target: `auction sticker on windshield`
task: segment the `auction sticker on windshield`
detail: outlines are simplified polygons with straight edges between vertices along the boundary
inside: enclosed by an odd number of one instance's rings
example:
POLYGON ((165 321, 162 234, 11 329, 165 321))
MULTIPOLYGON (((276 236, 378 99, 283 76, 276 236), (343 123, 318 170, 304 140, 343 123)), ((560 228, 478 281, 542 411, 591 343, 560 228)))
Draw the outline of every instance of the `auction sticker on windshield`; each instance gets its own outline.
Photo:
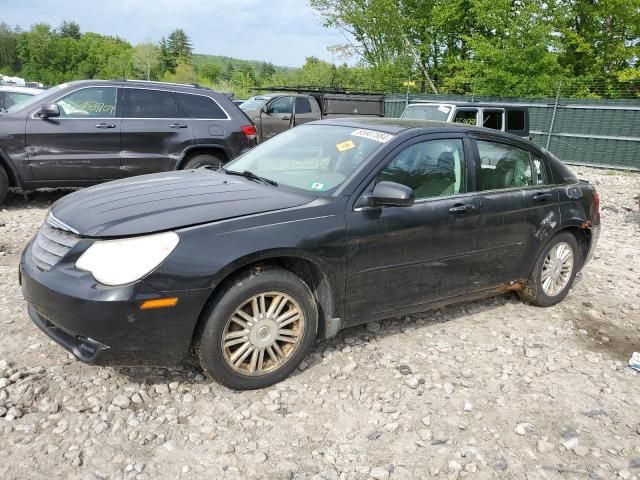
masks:
POLYGON ((349 140, 346 141, 341 143, 336 144, 336 147, 339 152, 342 152, 356 147, 353 141, 349 140))
POLYGON ((383 132, 376 131, 372 130, 362 129, 357 129, 350 134, 353 136, 362 137, 377 141, 381 143, 385 143, 393 138, 393 135, 383 132))

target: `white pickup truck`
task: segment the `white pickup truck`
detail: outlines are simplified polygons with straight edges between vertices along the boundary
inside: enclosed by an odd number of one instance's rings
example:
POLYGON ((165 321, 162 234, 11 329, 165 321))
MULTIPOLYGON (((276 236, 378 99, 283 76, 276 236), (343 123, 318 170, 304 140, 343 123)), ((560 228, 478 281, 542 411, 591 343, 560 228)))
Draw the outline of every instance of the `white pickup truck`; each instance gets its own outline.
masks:
POLYGON ((523 137, 529 137, 529 120, 528 107, 523 105, 500 103, 452 102, 445 103, 431 102, 417 102, 408 104, 400 118, 463 123, 469 125, 475 125, 511 133, 523 137))

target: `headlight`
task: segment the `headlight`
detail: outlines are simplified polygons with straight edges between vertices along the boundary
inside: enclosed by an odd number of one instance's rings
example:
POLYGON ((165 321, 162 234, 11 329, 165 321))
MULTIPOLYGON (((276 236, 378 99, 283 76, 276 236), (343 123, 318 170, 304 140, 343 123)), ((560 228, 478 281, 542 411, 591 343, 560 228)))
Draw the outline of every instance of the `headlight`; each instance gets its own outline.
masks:
POLYGON ((149 273, 167 258, 179 243, 179 236, 173 232, 164 233, 126 239, 97 241, 90 246, 77 260, 75 265, 78 269, 90 272, 98 282, 111 286, 115 286, 135 282, 149 273))

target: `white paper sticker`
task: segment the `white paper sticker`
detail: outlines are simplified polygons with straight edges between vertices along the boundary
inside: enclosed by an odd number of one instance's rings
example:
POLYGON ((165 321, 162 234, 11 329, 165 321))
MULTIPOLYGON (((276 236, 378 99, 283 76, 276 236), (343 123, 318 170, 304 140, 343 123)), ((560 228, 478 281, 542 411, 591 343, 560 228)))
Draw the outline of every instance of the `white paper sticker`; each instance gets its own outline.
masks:
POLYGON ((442 105, 438 107, 438 109, 439 111, 447 114, 450 112, 450 108, 442 105))
POLYGON ((385 143, 393 138, 393 135, 388 133, 371 130, 363 129, 358 129, 351 133, 352 136, 362 137, 377 141, 381 143, 385 143))

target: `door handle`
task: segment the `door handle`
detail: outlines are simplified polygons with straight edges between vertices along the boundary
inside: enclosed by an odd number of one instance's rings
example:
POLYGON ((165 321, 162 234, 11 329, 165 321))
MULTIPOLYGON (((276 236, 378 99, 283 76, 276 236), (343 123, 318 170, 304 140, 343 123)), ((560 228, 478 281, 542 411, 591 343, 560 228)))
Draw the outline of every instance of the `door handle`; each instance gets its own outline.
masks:
POLYGON ((475 210, 477 208, 473 205, 469 204, 458 204, 448 210, 450 211, 449 212, 453 214, 464 214, 469 213, 475 210))
POLYGON ((105 129, 109 129, 116 128, 116 125, 114 124, 100 123, 95 126, 96 128, 105 129))
POLYGON ((552 193, 548 192, 540 192, 533 195, 533 200, 536 201, 545 201, 552 198, 552 193))
POLYGON ((187 128, 187 124, 186 124, 175 123, 170 125, 170 128, 187 128))

